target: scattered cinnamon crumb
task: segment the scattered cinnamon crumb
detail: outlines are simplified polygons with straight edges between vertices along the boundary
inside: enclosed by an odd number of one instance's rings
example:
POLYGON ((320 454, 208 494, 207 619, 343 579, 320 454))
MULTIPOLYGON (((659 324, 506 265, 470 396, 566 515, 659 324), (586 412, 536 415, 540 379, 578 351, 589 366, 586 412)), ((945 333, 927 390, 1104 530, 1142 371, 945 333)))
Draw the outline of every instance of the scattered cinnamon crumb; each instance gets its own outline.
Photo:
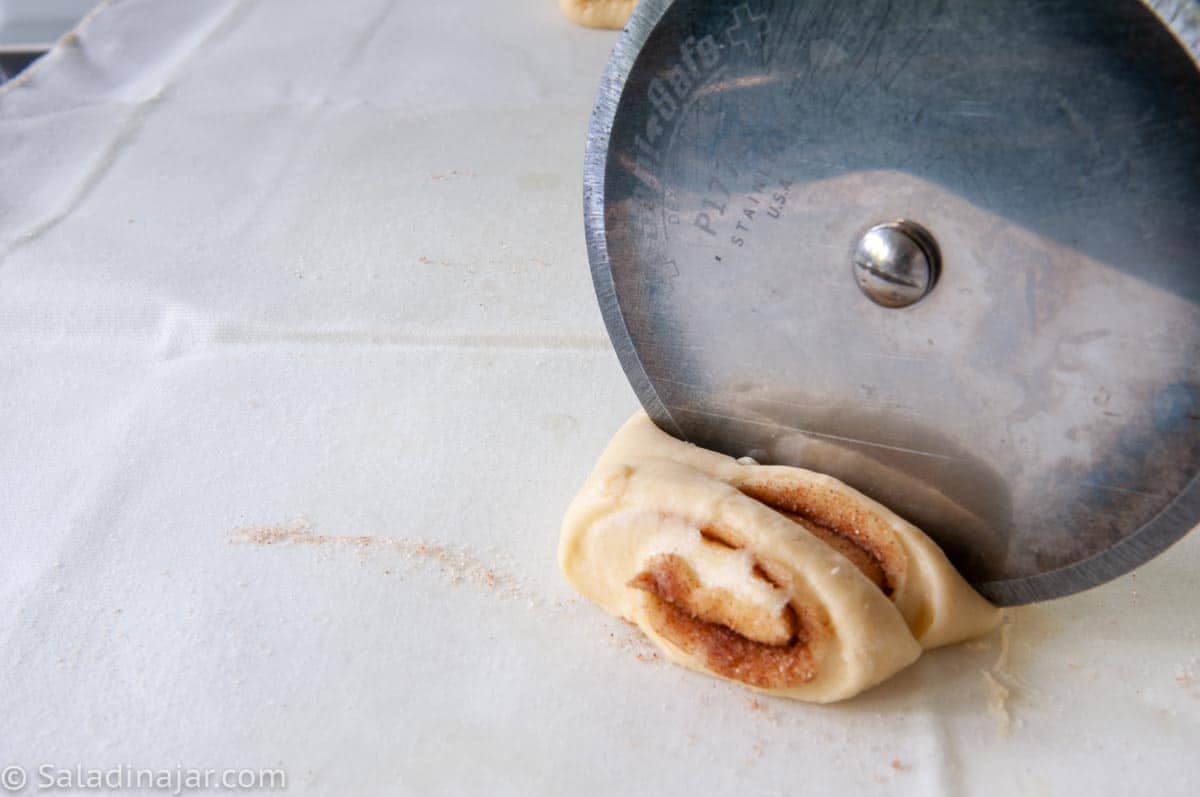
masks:
MULTIPOLYGON (((531 608, 544 602, 538 595, 530 594, 524 582, 502 562, 509 557, 494 552, 489 562, 467 547, 402 537, 362 535, 320 535, 305 521, 290 524, 251 526, 235 529, 230 536, 231 543, 261 546, 313 546, 328 550, 351 549, 363 558, 377 554, 397 556, 415 568, 422 566, 434 569, 450 585, 470 584, 478 587, 491 589, 507 597, 524 597, 531 608)), ((394 568, 383 569, 383 574, 392 576, 394 568)))
POLYGON ((430 179, 434 182, 453 178, 466 177, 474 178, 478 176, 477 172, 469 171, 465 171, 453 170, 448 173, 432 173, 430 179))
POLYGON ((636 660, 643 663, 656 662, 660 660, 659 654, 652 644, 637 627, 629 624, 622 618, 623 624, 617 632, 609 632, 609 642, 624 653, 632 653, 636 660))
POLYGON ((1200 674, 1196 672, 1197 660, 1193 659, 1190 663, 1183 665, 1175 679, 1178 686, 1182 689, 1191 697, 1196 699, 1200 699, 1200 674))

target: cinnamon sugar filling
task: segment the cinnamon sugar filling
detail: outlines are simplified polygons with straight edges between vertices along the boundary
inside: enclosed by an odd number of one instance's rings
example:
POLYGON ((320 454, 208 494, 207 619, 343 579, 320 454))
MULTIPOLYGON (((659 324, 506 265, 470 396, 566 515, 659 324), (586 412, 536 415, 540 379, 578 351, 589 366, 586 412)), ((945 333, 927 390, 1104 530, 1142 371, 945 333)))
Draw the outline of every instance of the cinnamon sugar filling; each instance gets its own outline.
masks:
POLYGON ((759 485, 739 485, 741 492, 795 522, 844 556, 886 595, 890 596, 895 588, 894 572, 898 572, 897 564, 884 545, 877 544, 875 535, 871 533, 873 522, 862 510, 833 493, 823 496, 810 491, 794 487, 781 487, 775 484, 759 485))
POLYGON ((740 603, 723 590, 703 587, 684 559, 674 554, 663 554, 650 558, 645 569, 630 582, 630 586, 649 592, 652 597, 648 607, 647 618, 654 630, 679 648, 703 658, 706 667, 719 675, 761 688, 785 688, 809 682, 816 677, 817 669, 803 624, 792 606, 786 605, 777 613, 770 613, 759 607, 740 603))

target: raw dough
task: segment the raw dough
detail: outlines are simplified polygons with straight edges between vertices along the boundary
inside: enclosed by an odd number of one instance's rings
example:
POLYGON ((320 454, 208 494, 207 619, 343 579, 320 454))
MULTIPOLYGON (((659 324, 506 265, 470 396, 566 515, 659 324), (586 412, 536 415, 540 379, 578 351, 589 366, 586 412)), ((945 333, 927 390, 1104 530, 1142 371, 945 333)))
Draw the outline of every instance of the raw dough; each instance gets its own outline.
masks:
POLYGON ((562 569, 575 588, 610 612, 634 622, 677 663, 774 694, 817 702, 845 699, 881 681, 916 660, 921 650, 964 640, 990 631, 999 620, 999 611, 971 589, 932 540, 891 511, 835 479, 803 469, 745 463, 679 441, 659 430, 641 411, 618 432, 564 518, 559 555, 562 569))
POLYGON ((589 27, 619 30, 625 25, 638 0, 559 0, 560 8, 565 15, 574 22, 589 27))

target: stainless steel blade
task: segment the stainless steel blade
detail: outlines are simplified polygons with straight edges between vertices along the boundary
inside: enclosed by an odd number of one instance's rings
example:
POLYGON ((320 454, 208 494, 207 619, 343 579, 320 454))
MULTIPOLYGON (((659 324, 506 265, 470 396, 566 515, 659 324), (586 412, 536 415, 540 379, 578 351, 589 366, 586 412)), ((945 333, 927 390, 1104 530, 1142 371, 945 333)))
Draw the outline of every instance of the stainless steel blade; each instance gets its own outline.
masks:
POLYGON ((611 338, 636 392, 656 423, 681 438, 734 455, 828 471, 926 528, 983 594, 1002 604, 1019 604, 1073 593, 1125 573, 1165 549, 1200 521, 1200 130, 1200 16, 1195 2, 1165 2, 858 0, 851 2, 643 0, 612 54, 590 127, 585 172, 585 219, 593 279, 611 338))

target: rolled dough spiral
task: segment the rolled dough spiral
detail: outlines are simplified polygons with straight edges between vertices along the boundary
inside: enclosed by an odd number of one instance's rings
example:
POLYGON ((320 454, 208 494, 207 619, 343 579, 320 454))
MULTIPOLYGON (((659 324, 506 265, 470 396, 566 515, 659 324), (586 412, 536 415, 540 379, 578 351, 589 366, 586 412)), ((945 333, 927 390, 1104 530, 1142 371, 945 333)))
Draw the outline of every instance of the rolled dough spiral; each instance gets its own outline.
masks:
POLYGON ((970 588, 931 539, 886 508, 831 477, 796 468, 747 464, 679 441, 662 432, 640 412, 618 432, 564 518, 559 556, 564 574, 579 591, 611 613, 635 622, 676 663, 777 695, 818 702, 845 699, 885 679, 914 661, 922 650, 984 634, 997 624, 1000 613, 970 588))

